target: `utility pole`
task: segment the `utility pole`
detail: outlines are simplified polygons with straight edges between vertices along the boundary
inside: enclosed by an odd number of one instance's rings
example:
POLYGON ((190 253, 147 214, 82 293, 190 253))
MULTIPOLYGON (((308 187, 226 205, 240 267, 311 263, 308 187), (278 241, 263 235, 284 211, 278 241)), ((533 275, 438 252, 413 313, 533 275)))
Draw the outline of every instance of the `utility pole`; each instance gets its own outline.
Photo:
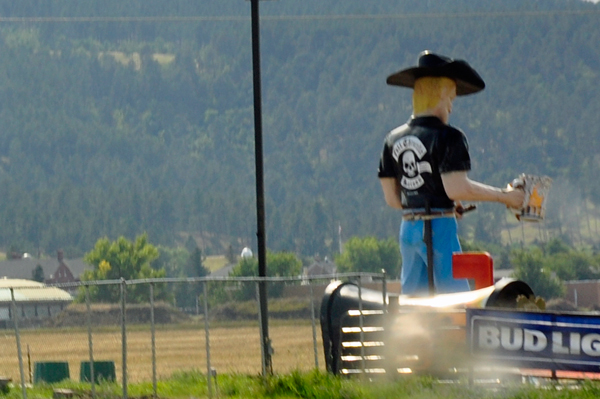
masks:
MULTIPOLYGON (((266 268, 266 244, 265 221, 264 186, 263 150, 262 133, 262 112, 260 60, 260 41, 259 18, 259 0, 251 0, 252 48, 253 72, 254 104, 255 151, 256 187, 257 221, 258 263, 258 277, 267 277, 266 268)), ((258 292, 259 296, 259 309, 261 328, 263 371, 267 374, 272 374, 272 350, 268 330, 267 284, 265 280, 259 282, 258 292)))

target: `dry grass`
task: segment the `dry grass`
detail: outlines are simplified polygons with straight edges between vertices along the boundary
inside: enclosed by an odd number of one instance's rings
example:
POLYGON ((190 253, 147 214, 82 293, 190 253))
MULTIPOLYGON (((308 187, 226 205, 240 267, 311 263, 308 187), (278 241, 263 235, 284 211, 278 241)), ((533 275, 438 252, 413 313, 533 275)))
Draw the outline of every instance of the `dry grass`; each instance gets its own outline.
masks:
POLYGON ((228 262, 225 256, 221 255, 216 255, 214 256, 207 256, 203 261, 203 265, 211 272, 213 272, 220 269, 228 264, 228 262))
MULTIPOLYGON (((135 70, 139 70, 141 66, 141 61, 140 54, 136 52, 134 53, 128 54, 118 51, 111 51, 109 52, 100 54, 100 57, 104 56, 104 54, 111 56, 118 62, 126 66, 133 62, 135 70)), ((157 62, 161 65, 166 65, 174 61, 175 57, 173 54, 164 54, 156 53, 152 55, 153 60, 157 62)))
POLYGON ((169 64, 175 60, 175 55, 171 54, 164 54, 156 53, 154 54, 153 55, 153 59, 157 62, 162 65, 166 65, 169 64))
MULTIPOLYGON (((88 334, 86 328, 65 330, 21 331, 20 335, 26 379, 29 383, 29 363, 33 371, 35 362, 50 361, 65 361, 69 363, 70 376, 74 381, 79 379, 80 362, 89 360, 88 334)), ((211 364, 219 373, 259 374, 261 370, 261 352, 258 325, 229 326, 211 327, 209 333, 211 364)), ((206 370, 207 360, 205 341, 205 331, 202 323, 197 325, 163 326, 156 330, 157 378, 167 378, 177 371, 188 370, 206 370)), ((269 332, 275 351, 273 358, 274 372, 285 373, 294 370, 309 370, 314 368, 314 354, 311 325, 304 320, 292 323, 275 323, 270 325, 269 332)), ((137 327, 127 331, 127 358, 128 382, 152 381, 152 356, 150 327, 137 327)), ((115 362, 117 379, 121 380, 122 373, 121 336, 120 328, 110 328, 93 330, 94 361, 110 360, 115 362)), ((0 339, 0 375, 9 376, 16 382, 20 381, 20 377, 15 334, 10 330, 5 330, 0 339)), ((319 328, 317 334, 320 366, 324 369, 319 328)))

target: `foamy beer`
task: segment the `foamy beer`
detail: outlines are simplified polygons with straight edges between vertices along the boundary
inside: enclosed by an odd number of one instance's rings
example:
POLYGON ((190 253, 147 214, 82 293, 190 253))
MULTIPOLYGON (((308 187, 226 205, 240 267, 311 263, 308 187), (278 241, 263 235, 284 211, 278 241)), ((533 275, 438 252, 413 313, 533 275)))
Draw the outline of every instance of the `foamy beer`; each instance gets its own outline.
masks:
POLYGON ((550 188, 552 183, 552 179, 546 176, 538 176, 522 174, 512 182, 511 186, 514 188, 520 188, 524 190, 525 194, 524 201, 521 209, 513 209, 518 220, 523 221, 529 221, 538 222, 544 219, 545 216, 546 202, 550 188))

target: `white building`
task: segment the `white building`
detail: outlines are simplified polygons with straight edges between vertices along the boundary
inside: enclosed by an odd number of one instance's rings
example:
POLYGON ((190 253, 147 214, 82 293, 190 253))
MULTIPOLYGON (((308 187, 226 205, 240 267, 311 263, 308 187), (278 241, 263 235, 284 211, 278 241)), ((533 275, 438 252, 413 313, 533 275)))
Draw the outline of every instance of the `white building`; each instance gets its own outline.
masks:
POLYGON ((13 295, 19 322, 20 320, 26 321, 39 320, 51 317, 61 312, 73 299, 71 295, 66 291, 56 287, 51 287, 41 283, 29 280, 17 279, 0 278, 0 327, 9 327, 14 319, 13 310, 13 295))

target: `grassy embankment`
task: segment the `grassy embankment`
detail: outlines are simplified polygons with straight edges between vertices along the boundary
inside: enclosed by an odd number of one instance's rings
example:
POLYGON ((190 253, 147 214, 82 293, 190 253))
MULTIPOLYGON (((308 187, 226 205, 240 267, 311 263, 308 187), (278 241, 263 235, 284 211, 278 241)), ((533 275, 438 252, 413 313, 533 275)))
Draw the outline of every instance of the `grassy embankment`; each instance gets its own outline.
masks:
MULTIPOLYGON (((504 399, 591 399, 600 397, 600 385, 596 382, 585 382, 566 386, 546 384, 542 386, 515 384, 517 385, 469 385, 464 381, 457 383, 444 383, 425 377, 409 377, 394 381, 362 381, 358 379, 337 378, 321 371, 298 372, 294 371, 264 379, 258 375, 221 375, 212 383, 213 397, 222 398, 255 398, 284 399, 300 398, 311 399, 425 399, 433 398, 460 399, 468 398, 489 399, 499 398, 504 399)), ((207 382, 203 375, 197 372, 175 374, 169 379, 160 381, 158 385, 158 394, 160 398, 178 399, 182 398, 209 398, 207 382)), ((28 399, 44 399, 52 397, 54 388, 68 388, 80 393, 80 397, 89 395, 90 389, 89 384, 66 382, 54 385, 37 385, 28 391, 28 399)), ((97 398, 119 398, 122 394, 121 388, 116 384, 102 384, 96 387, 97 398)), ((149 383, 143 384, 133 384, 128 387, 128 397, 133 398, 150 398, 151 387, 149 383)), ((5 397, 11 399, 18 399, 22 397, 20 388, 13 388, 5 397)))

